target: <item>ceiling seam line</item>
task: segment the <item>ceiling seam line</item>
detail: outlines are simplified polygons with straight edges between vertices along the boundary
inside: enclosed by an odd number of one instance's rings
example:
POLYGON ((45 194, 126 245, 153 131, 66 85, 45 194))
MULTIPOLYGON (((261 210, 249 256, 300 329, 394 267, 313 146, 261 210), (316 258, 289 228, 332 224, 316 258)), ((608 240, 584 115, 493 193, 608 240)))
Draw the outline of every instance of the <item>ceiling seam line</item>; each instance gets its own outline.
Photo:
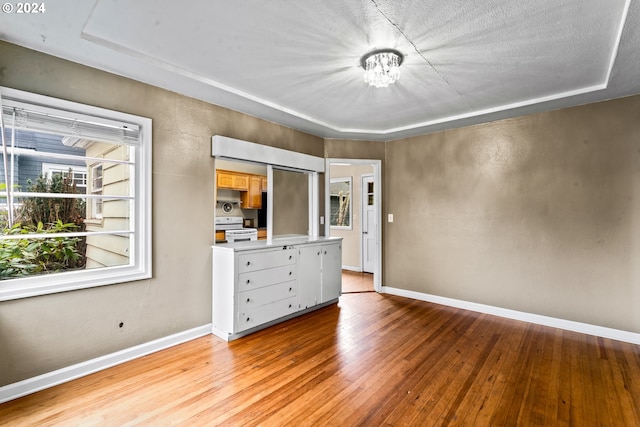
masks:
POLYGON ((437 69, 419 50, 413 41, 405 34, 403 30, 384 13, 380 8, 375 0, 370 0, 381 15, 385 19, 393 26, 394 26, 397 30, 407 41, 413 48, 416 53, 420 56, 427 65, 433 69, 433 70, 440 78, 443 81, 466 103, 468 107, 470 107, 463 95, 458 91, 456 87, 451 84, 437 69))

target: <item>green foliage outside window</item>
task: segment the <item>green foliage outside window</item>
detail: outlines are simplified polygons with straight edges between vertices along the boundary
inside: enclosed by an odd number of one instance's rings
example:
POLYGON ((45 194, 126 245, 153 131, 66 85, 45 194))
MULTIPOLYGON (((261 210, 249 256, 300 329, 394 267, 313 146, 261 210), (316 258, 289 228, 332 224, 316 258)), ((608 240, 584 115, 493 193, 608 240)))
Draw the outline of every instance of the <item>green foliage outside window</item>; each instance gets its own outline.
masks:
MULTIPOLYGON (((0 279, 5 279, 84 268, 86 261, 86 237, 17 238, 21 235, 33 234, 60 233, 79 231, 85 231, 84 221, 85 203, 82 199, 66 198, 34 197, 25 200, 19 209, 15 224, 11 227, 7 222, 6 213, 0 215, 0 226, 3 235, 10 235, 14 238, 0 240, 0 279)), ((50 179, 41 174, 35 182, 28 182, 27 191, 41 193, 61 193, 72 194, 77 192, 72 179, 73 175, 70 170, 68 175, 56 174, 50 179)))

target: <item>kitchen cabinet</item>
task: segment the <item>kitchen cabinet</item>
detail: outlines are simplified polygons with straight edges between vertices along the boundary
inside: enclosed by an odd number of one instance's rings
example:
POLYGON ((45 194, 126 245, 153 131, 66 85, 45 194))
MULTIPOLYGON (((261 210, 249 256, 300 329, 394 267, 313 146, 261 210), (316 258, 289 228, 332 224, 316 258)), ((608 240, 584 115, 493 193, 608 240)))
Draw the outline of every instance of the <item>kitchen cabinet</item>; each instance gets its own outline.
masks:
POLYGON ((298 307, 297 301, 296 260, 296 251, 291 247, 246 252, 238 255, 238 319, 235 330, 239 332, 287 315, 297 311, 298 307))
POLYGON ((263 240, 267 238, 267 232, 266 228, 258 228, 257 231, 257 237, 259 240, 263 240))
POLYGON ((322 262, 321 258, 322 252, 321 247, 317 245, 307 245, 299 247, 298 252, 298 273, 300 280, 304 285, 299 291, 299 305, 301 309, 309 308, 318 304, 321 299, 321 268, 322 262))
POLYGON ((243 242, 234 244, 219 244, 213 246, 212 308, 212 333, 227 341, 235 339, 273 324, 321 307, 337 302, 341 287, 341 262, 336 262, 337 257, 341 257, 341 239, 330 238, 277 239, 271 243, 264 241, 243 242))
POLYGON ((248 183, 248 190, 240 193, 241 194, 242 208, 245 209, 260 209, 262 206, 262 198, 261 181, 261 177, 257 175, 247 175, 248 183))
POLYGON ((300 283, 306 284, 299 289, 299 302, 302 309, 311 307, 338 298, 341 292, 341 267, 342 263, 341 246, 341 242, 337 241, 326 244, 307 245, 299 247, 298 252, 298 275, 300 283))
POLYGON ((216 175, 217 187, 227 189, 243 191, 247 191, 249 186, 249 174, 238 173, 230 171, 221 170, 217 170, 216 175))
POLYGON ((263 192, 267 192, 268 190, 268 184, 267 177, 265 176, 261 176, 261 191, 263 192))
POLYGON ((339 297, 341 295, 342 275, 342 257, 341 242, 334 242, 334 243, 322 245, 321 264, 322 275, 320 303, 324 303, 339 297))

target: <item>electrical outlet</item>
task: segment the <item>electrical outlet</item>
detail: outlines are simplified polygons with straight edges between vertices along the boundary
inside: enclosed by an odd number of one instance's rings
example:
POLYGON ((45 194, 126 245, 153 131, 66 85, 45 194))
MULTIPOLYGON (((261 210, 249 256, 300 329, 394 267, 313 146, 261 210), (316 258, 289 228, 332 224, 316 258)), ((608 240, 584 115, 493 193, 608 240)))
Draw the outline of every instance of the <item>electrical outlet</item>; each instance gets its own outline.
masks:
POLYGON ((388 213, 388 221, 389 223, 393 223, 394 219, 393 216, 394 215, 390 213, 389 215, 388 213))

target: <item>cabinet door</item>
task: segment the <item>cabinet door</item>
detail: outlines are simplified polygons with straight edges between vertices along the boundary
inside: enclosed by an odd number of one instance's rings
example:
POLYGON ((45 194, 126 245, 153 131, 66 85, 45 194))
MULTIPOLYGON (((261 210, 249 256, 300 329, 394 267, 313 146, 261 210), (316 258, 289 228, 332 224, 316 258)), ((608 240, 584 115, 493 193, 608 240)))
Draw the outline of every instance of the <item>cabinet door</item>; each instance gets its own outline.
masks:
POLYGON ((217 171, 216 177, 217 185, 218 188, 225 188, 229 189, 233 188, 234 182, 234 176, 233 174, 222 171, 217 171))
POLYGON ((339 297, 341 293, 341 280, 342 276, 341 269, 342 261, 341 242, 334 242, 336 243, 326 244, 321 247, 322 253, 322 273, 321 296, 321 302, 323 303, 339 297))
POLYGON ((248 175, 244 174, 234 174, 233 179, 233 188, 237 190, 244 191, 248 190, 248 175))
POLYGON ((248 179, 249 175, 245 174, 222 170, 217 170, 216 175, 217 187, 220 188, 236 190, 245 191, 248 189, 248 179))
POLYGON ((304 309, 314 306, 320 302, 321 292, 321 259, 322 249, 320 245, 303 245, 298 248, 298 294, 300 309, 304 309))
POLYGON ((248 191, 241 193, 242 205, 243 208, 254 209, 260 209, 262 206, 262 201, 261 180, 260 176, 248 176, 248 191))

